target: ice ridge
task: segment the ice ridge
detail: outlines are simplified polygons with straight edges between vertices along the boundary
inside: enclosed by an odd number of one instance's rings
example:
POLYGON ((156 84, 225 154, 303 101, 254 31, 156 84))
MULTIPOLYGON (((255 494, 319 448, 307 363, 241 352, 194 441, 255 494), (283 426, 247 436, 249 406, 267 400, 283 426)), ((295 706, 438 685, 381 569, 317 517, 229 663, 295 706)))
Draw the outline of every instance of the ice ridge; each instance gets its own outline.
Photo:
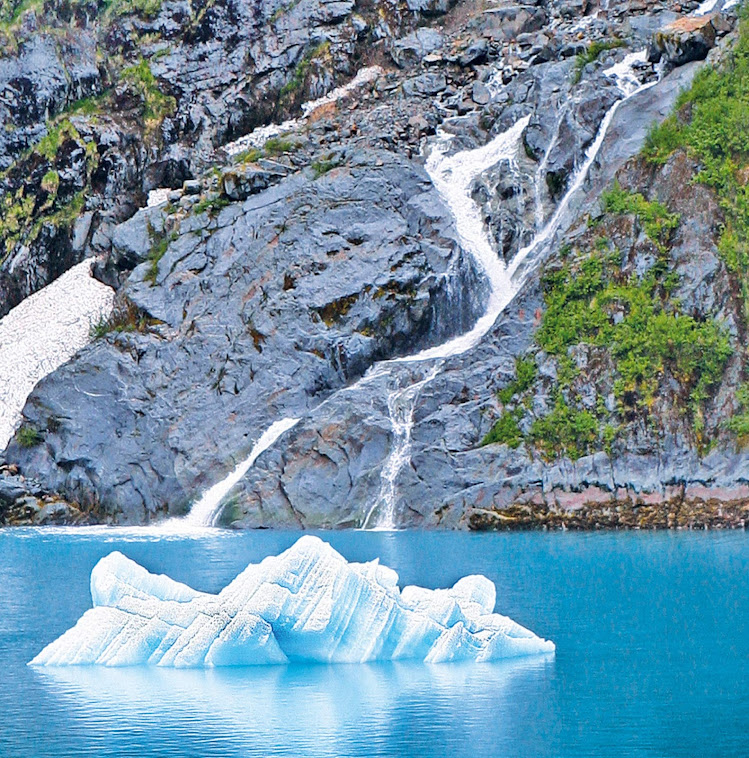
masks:
POLYGON ((554 652, 555 646, 505 616, 493 613, 496 596, 494 584, 483 575, 466 576, 449 589, 431 590, 413 585, 398 589, 398 574, 376 561, 351 564, 319 537, 304 535, 287 551, 250 565, 217 595, 202 593, 162 575, 155 575, 116 551, 98 561, 91 574, 92 608, 69 630, 42 650, 29 664, 41 666, 91 665, 122 666, 147 664, 182 668, 286 663, 290 661, 347 662, 412 659, 433 663, 464 660, 485 661, 554 652))

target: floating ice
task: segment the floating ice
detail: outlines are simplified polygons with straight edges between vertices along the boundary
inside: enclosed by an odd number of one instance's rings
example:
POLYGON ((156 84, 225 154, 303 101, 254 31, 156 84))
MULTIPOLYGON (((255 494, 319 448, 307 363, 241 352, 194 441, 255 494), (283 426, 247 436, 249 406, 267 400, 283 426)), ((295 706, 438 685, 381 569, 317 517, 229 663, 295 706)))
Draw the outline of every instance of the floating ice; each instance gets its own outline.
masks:
POLYGON ((99 665, 116 666, 147 664, 178 667, 229 666, 284 663, 289 661, 358 662, 377 660, 417 659, 432 663, 463 660, 486 661, 554 652, 554 643, 542 639, 510 619, 494 613, 495 587, 485 576, 466 576, 448 590, 431 590, 411 585, 399 590, 397 573, 375 561, 363 564, 349 563, 322 539, 307 535, 285 552, 248 567, 218 595, 204 594, 162 575, 154 575, 116 551, 108 555, 95 566, 90 579, 94 607, 85 613, 76 625, 40 652, 29 665, 99 665))

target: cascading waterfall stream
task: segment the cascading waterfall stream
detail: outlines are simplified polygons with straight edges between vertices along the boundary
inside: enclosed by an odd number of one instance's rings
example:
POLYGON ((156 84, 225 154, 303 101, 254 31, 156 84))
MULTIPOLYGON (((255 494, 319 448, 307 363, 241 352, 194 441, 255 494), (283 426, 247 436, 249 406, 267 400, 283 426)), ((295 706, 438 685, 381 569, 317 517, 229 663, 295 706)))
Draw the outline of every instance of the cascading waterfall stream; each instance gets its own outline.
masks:
POLYGON ((391 531, 397 528, 396 514, 397 502, 397 478, 405 466, 410 462, 411 434, 414 423, 414 409, 421 389, 435 378, 443 366, 438 362, 431 369, 425 378, 404 388, 398 388, 389 393, 387 405, 393 433, 393 446, 381 473, 381 487, 377 499, 364 520, 362 528, 391 531))
MULTIPOLYGON (((624 102, 654 85, 657 81, 633 87, 632 67, 644 58, 641 52, 628 55, 624 63, 612 67, 606 73, 615 80, 624 97, 616 102, 604 116, 595 139, 586 152, 585 158, 551 217, 527 245, 520 249, 509 264, 502 262, 490 240, 481 212, 471 195, 473 184, 480 174, 506 160, 509 170, 517 169, 517 156, 522 135, 531 117, 526 116, 482 147, 447 155, 452 136, 440 131, 428 154, 425 168, 438 192, 452 213, 462 248, 470 254, 489 281, 490 293, 485 313, 468 332, 412 355, 381 362, 372 367, 359 381, 343 390, 349 391, 395 370, 402 364, 436 361, 416 383, 393 391, 387 399, 393 439, 392 449, 382 468, 380 494, 363 522, 363 528, 396 529, 397 478, 410 461, 411 434, 415 404, 421 389, 438 375, 445 359, 462 354, 476 346, 492 327, 526 281, 533 267, 524 265, 530 258, 538 258, 567 219, 571 202, 582 187, 599 153, 614 115, 624 102)), ((231 489, 249 470, 257 458, 287 430, 297 423, 298 419, 283 419, 274 423, 260 438, 249 456, 226 478, 207 491, 193 507, 185 520, 192 525, 213 526, 219 518, 223 499, 231 489)))
POLYGON ((240 462, 228 476, 206 491, 193 506, 183 522, 189 526, 215 526, 221 511, 223 500, 229 492, 249 470, 260 455, 275 443, 280 436, 298 423, 299 418, 284 418, 273 423, 261 436, 256 442, 247 458, 240 462))

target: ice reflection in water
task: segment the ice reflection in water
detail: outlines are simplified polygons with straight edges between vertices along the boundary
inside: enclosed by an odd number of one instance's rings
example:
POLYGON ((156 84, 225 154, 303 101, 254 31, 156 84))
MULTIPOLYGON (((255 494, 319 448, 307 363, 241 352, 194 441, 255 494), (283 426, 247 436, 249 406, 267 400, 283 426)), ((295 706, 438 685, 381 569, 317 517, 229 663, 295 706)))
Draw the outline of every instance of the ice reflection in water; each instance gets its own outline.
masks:
POLYGON ((537 658, 486 665, 425 666, 421 664, 376 664, 349 666, 299 665, 232 670, 185 671, 144 668, 116 669, 87 668, 46 669, 39 674, 43 683, 82 728, 95 724, 95 734, 108 734, 107 744, 98 745, 99 755, 121 755, 137 745, 143 734, 148 732, 150 755, 175 744, 175 738, 181 735, 205 756, 213 749, 238 750, 244 756, 308 756, 383 755, 397 744, 401 755, 412 755, 427 742, 442 746, 445 755, 451 755, 451 747, 487 756, 487 727, 497 739, 497 723, 505 710, 517 710, 518 700, 512 693, 524 692, 523 698, 542 696, 543 683, 554 660, 537 658), (459 723, 455 718, 455 702, 466 703, 466 711, 459 723))

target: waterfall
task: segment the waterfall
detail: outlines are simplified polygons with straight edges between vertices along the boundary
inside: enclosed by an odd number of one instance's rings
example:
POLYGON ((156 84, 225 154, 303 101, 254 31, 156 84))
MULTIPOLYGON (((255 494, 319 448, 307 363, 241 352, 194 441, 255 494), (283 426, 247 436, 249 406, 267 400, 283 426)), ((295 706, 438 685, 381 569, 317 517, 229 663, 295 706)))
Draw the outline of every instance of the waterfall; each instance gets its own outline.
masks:
POLYGON ((378 497, 368 513, 363 523, 362 529, 393 530, 397 528, 396 512, 397 504, 397 478, 405 466, 410 462, 411 434, 414 423, 414 410, 420 390, 435 378, 443 365, 437 362, 423 379, 404 388, 397 388, 389 393, 387 404, 392 433, 393 446, 381 472, 381 485, 378 497))
POLYGON ((299 418, 284 418, 273 423, 258 439, 247 458, 240 462, 228 476, 207 490, 193 506, 183 521, 187 526, 215 526, 221 511, 224 498, 249 470, 260 455, 275 443, 281 435, 298 423, 299 418))
POLYGON ((21 420, 21 412, 28 396, 38 382, 63 364, 90 341, 90 331, 93 324, 100 319, 108 317, 112 310, 114 294, 112 289, 91 277, 91 259, 87 259, 73 267, 53 282, 25 299, 0 320, 0 451, 6 447, 21 420))
MULTIPOLYGON (((520 273, 521 266, 550 242, 565 221, 571 202, 583 185, 603 143, 614 115, 622 103, 655 84, 654 82, 632 89, 626 86, 626 74, 622 68, 611 72, 624 96, 611 107, 602 121, 595 139, 586 152, 583 163, 575 172, 571 184, 549 220, 527 245, 521 248, 509 264, 503 262, 492 245, 480 210, 472 197, 473 185, 479 174, 506 160, 511 171, 516 164, 521 137, 531 117, 522 118, 506 131, 481 147, 448 155, 451 136, 440 130, 426 159, 426 170, 440 195, 453 214, 456 229, 462 248, 470 254, 489 282, 490 293, 485 313, 467 333, 412 355, 381 362, 371 368, 364 377, 343 391, 351 391, 387 373, 392 373, 402 364, 437 362, 417 382, 389 393, 387 403, 394 443, 382 469, 380 493, 363 521, 363 528, 396 529, 397 477, 410 460, 411 435, 415 405, 420 389, 438 375, 446 358, 462 354, 476 346, 492 327, 501 313, 513 299, 528 277, 530 267, 520 273)), ((297 423, 298 419, 283 419, 272 424, 260 438, 249 456, 226 478, 207 491, 192 508, 185 521, 193 525, 214 525, 221 510, 222 500, 251 467, 257 458, 285 432, 297 423)), ((642 58, 640 53, 628 57, 629 68, 642 58)))

